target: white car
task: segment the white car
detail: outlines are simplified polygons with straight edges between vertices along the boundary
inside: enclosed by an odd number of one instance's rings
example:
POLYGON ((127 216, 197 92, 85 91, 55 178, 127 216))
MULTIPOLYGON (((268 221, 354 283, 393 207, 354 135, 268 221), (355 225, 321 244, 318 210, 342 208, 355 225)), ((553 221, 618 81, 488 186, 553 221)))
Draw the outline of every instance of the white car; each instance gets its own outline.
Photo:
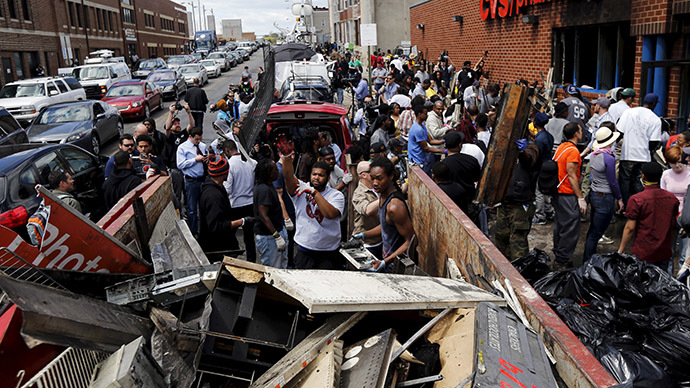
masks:
POLYGON ((209 53, 206 59, 215 61, 222 69, 223 72, 231 69, 232 65, 231 61, 229 58, 227 53, 219 51, 209 53))
POLYGON ((214 60, 210 59, 205 59, 207 60, 202 60, 200 63, 206 70, 209 77, 213 77, 215 78, 221 75, 221 68, 214 60))
POLYGON ((188 86, 193 85, 193 79, 198 77, 199 81, 199 86, 202 86, 208 83, 208 73, 205 67, 198 63, 194 63, 192 64, 182 65, 177 69, 184 78, 188 86))
POLYGON ((80 83, 73 77, 43 77, 13 82, 6 84, 0 91, 0 106, 4 106, 22 126, 27 126, 38 114, 43 107, 57 103, 64 102, 68 102, 86 99, 86 94, 84 89, 80 83))

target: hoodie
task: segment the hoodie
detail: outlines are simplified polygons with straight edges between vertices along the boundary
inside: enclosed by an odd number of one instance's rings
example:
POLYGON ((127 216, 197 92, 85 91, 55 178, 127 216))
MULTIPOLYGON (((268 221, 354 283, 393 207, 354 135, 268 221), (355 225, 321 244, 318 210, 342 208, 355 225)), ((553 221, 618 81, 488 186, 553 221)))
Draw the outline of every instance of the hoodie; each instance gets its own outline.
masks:
POLYGON ((136 175, 133 169, 120 169, 116 168, 110 175, 108 179, 104 183, 102 187, 103 190, 105 203, 107 208, 111 208, 123 197, 132 190, 142 183, 142 179, 137 176, 136 175))
POLYGON ((224 187, 207 178, 201 187, 201 192, 199 202, 199 212, 200 218, 199 241, 202 248, 205 252, 214 252, 235 249, 239 248, 237 240, 231 238, 231 232, 232 212, 229 199, 226 191, 224 187))

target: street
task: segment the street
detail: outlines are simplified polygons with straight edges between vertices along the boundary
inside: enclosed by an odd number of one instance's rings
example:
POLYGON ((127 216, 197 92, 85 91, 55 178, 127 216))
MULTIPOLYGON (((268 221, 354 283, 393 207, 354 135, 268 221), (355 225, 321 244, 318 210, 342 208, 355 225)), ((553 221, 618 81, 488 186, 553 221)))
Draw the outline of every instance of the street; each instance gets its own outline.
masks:
MULTIPOLYGON (((259 50, 252 54, 249 61, 246 61, 221 74, 221 76, 216 78, 209 78, 209 82, 203 88, 207 95, 209 101, 209 105, 214 103, 227 93, 229 84, 239 84, 244 67, 247 66, 255 79, 258 66, 263 66, 263 61, 262 50, 259 50)), ((204 116, 204 121, 203 126, 204 132, 202 141, 208 145, 217 137, 212 125, 216 118, 216 113, 207 112, 204 116)), ((164 127, 168 113, 169 106, 175 101, 166 101, 163 105, 163 109, 152 112, 151 116, 156 120, 156 128, 160 131, 164 131, 164 127)), ((115 153, 118 148, 118 143, 116 139, 102 146, 101 155, 109 156, 115 153)), ((137 120, 133 121, 125 121, 125 133, 132 134, 136 125, 141 122, 137 120)), ((186 115, 180 113, 182 127, 185 129, 188 123, 186 115)), ((184 104, 184 94, 181 100, 184 104)))

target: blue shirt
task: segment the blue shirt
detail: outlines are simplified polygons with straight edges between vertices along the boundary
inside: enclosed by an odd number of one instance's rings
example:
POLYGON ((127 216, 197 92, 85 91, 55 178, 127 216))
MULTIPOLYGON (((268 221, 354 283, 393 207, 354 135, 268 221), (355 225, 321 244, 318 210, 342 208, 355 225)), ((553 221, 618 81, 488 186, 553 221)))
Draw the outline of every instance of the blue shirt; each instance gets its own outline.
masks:
MULTIPOLYGON (((197 149, 190 140, 187 140, 178 147, 176 155, 176 163, 179 170, 186 176, 194 178, 202 177, 204 174, 203 162, 198 162, 194 160, 198 154, 197 153, 197 149)), ((207 155, 207 150, 206 145, 200 141, 199 148, 202 154, 207 155)))
POLYGON ((356 99, 361 100, 368 95, 368 85, 366 80, 362 79, 361 79, 355 89, 355 95, 356 99))
POLYGON ((386 101, 390 102, 390 99, 396 95, 399 88, 399 85, 394 82, 393 83, 387 84, 384 89, 384 94, 386 101))
POLYGON ((423 141, 428 141, 428 138, 426 126, 417 122, 415 122, 412 126, 408 135, 408 156, 410 161, 417 164, 424 165, 428 156, 427 152, 423 151, 419 143, 423 141))
POLYGON ((295 220, 295 210, 294 205, 292 202, 291 197, 285 188, 285 180, 284 180, 282 163, 278 162, 277 161, 276 165, 279 171, 279 177, 273 182, 273 186, 277 189, 283 189, 282 198, 285 205, 286 211, 291 219, 295 220))
POLYGON ((543 162, 552 158, 552 152, 554 141, 554 137, 548 132, 544 129, 537 133, 535 137, 535 143, 538 147, 540 152, 540 158, 543 162))

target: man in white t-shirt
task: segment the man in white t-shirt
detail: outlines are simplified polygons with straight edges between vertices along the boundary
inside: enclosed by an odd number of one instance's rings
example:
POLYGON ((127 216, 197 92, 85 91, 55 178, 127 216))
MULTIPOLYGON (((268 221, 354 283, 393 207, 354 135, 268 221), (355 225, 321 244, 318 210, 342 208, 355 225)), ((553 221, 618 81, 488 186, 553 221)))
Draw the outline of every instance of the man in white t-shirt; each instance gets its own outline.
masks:
POLYGON ((635 97, 635 93, 634 89, 630 88, 626 88, 620 92, 620 99, 615 103, 610 105, 608 112, 610 116, 613 123, 617 124, 619 120, 622 115, 626 110, 630 109, 630 105, 635 97))
POLYGON ((653 111, 658 101, 658 95, 649 92, 644 98, 642 106, 625 110, 618 121, 617 128, 623 135, 622 148, 619 169, 619 183, 623 200, 626 205, 629 197, 643 190, 641 179, 641 169, 643 164, 652 160, 651 155, 659 145, 661 138, 661 120, 653 111))
POLYGON ((281 162, 287 191, 290 195, 295 208, 296 216, 294 241, 297 246, 297 252, 294 258, 295 269, 343 269, 343 261, 338 251, 341 238, 340 217, 343 213, 345 201, 343 193, 328 186, 330 171, 330 166, 322 161, 315 162, 312 167, 309 184, 299 180, 294 174, 293 158, 295 153, 288 155, 281 155, 281 162))

